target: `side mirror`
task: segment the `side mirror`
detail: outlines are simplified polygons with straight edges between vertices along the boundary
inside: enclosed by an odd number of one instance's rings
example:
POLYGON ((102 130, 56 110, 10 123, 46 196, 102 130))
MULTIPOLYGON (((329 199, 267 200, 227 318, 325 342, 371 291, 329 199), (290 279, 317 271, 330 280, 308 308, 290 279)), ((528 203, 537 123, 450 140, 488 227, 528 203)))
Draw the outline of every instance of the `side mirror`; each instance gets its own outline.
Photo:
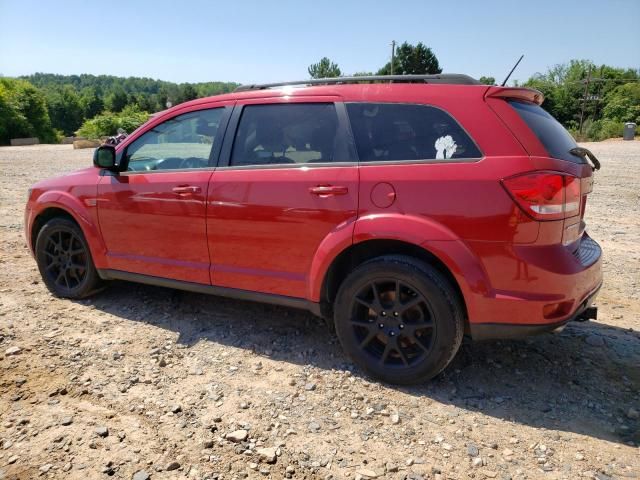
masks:
POLYGON ((117 171, 116 158, 116 148, 112 145, 102 145, 94 151, 93 163, 95 167, 108 169, 113 171, 117 171))

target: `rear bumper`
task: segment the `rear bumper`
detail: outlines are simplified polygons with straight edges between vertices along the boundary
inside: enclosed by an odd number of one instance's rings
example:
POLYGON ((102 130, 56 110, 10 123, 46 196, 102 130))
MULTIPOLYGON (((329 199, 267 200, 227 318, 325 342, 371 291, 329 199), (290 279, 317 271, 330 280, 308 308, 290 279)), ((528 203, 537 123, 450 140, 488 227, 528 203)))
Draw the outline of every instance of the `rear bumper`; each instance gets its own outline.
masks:
POLYGON ((592 307, 592 303, 599 291, 600 287, 599 285, 569 318, 557 322, 540 324, 504 324, 494 323, 470 324, 470 336, 475 341, 506 339, 517 339, 561 330, 570 321, 586 321, 596 317, 597 307, 592 307))
POLYGON ((553 246, 541 246, 507 247, 502 255, 481 256, 492 287, 487 295, 474 297, 474 309, 469 316, 469 333, 474 340, 518 338, 555 330, 572 320, 587 317, 593 318, 593 310, 588 310, 602 285, 601 252, 600 246, 585 233, 580 242, 579 248, 573 253, 561 245, 553 246))

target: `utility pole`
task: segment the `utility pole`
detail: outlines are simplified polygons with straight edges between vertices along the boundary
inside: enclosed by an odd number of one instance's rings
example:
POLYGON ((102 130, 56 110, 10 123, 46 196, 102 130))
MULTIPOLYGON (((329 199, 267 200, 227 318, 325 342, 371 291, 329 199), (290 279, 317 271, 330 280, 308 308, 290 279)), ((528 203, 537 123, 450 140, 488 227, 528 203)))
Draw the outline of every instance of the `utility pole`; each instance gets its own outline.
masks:
POLYGON ((590 64, 587 78, 585 84, 585 88, 583 96, 581 112, 580 119, 579 131, 581 135, 583 132, 583 124, 585 108, 586 100, 588 92, 589 85, 591 78, 591 73, 592 67, 590 64))
POLYGON ((394 73, 394 67, 395 47, 395 40, 392 40, 391 45, 392 48, 391 53, 391 59, 390 74, 393 75, 394 73))

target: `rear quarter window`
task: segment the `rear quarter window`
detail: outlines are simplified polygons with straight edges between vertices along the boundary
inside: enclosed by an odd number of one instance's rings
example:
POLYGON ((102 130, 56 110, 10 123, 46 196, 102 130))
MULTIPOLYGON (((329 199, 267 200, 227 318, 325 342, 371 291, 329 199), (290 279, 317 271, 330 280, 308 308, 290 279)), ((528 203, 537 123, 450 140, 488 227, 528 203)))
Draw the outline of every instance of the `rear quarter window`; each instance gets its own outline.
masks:
POLYGON ((508 102, 511 106, 534 133, 543 145, 551 157, 569 161, 576 163, 584 163, 583 158, 570 153, 570 150, 578 146, 576 142, 566 129, 551 115, 538 105, 532 103, 516 100, 509 100, 508 102))
POLYGON ((346 103, 347 109, 360 162, 428 160, 453 161, 457 159, 469 159, 480 158, 482 155, 475 143, 454 118, 441 109, 427 105, 383 103, 346 103))

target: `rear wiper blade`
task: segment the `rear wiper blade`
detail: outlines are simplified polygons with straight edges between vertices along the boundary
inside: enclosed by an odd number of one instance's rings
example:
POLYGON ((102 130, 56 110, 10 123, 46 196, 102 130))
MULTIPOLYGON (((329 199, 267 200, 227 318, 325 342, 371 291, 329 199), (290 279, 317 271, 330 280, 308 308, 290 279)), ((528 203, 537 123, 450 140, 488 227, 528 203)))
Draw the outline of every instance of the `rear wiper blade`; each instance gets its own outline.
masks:
POLYGON ((591 151, 583 147, 575 147, 568 152, 574 155, 579 156, 588 161, 594 170, 600 170, 601 166, 600 162, 591 151))

